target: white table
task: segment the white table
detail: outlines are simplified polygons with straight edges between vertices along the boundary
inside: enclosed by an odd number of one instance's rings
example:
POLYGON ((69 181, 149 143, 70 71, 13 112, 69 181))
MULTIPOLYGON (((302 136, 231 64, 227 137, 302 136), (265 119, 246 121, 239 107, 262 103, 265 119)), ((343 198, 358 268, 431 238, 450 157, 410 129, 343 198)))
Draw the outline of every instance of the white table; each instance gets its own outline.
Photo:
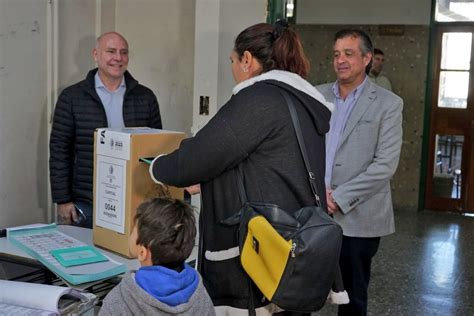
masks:
MULTIPOLYGON (((14 245, 10 243, 6 237, 0 239, 0 258, 7 258, 12 261, 16 260, 20 263, 29 263, 33 265, 39 263, 38 261, 14 245)), ((58 225, 58 230, 76 239, 86 243, 93 246, 92 237, 92 229, 85 228, 66 225, 58 225)), ((140 266, 138 260, 134 259, 129 259, 118 255, 103 249, 99 248, 102 252, 114 260, 118 262, 126 264, 129 270, 137 270, 140 266)))
MULTIPOLYGON (((21 280, 29 282, 38 282, 38 275, 40 280, 49 284, 64 286, 64 285, 71 286, 66 282, 56 278, 53 273, 49 271, 38 261, 8 241, 7 236, 0 239, 0 262, 6 262, 13 263, 18 271, 18 276, 21 280), (25 273, 25 269, 35 271, 30 273, 25 273), (34 277, 30 278, 32 274, 34 277)), ((120 276, 110 278, 73 286, 75 288, 82 289, 92 293, 96 295, 98 301, 96 303, 101 301, 116 284, 122 280, 120 276)), ((92 230, 90 229, 65 225, 58 225, 58 230, 76 239, 86 243, 92 246, 92 230)), ((105 254, 115 261, 126 264, 128 269, 138 269, 140 265, 138 260, 130 259, 125 258, 105 250, 99 249, 105 254)))
MULTIPOLYGON (((8 241, 7 237, 0 238, 0 262, 3 261, 9 262, 21 265, 39 268, 46 270, 44 266, 38 261, 8 241)), ((92 229, 85 228, 66 225, 58 225, 58 230, 65 234, 93 246, 92 237, 92 229)), ((125 258, 112 252, 99 248, 101 252, 105 254, 115 261, 125 264, 128 270, 136 270, 140 268, 140 264, 138 260, 125 258)), ((94 282, 73 286, 76 288, 89 289, 105 280, 94 282)), ((187 261, 195 260, 197 256, 197 247, 196 245, 187 261)), ((110 280, 110 282, 117 283, 117 280, 110 280)))
MULTIPOLYGON (((47 269, 38 261, 8 241, 7 237, 0 238, 0 262, 3 261, 13 263, 20 266, 25 266, 40 269, 39 271, 47 271, 47 269)), ((72 286, 63 280, 63 284, 76 288, 87 290, 95 294, 99 297, 103 297, 120 281, 121 277, 114 277, 106 279, 72 286)), ((65 234, 93 246, 92 237, 92 229, 85 228, 66 225, 58 225, 58 230, 65 234)), ((125 264, 128 270, 137 270, 140 266, 139 260, 134 259, 129 259, 103 249, 99 248, 101 252, 118 262, 125 264)), ((52 272, 44 272, 44 275, 53 276, 52 272)), ((37 272, 36 274, 42 275, 42 272, 37 272)), ((51 280, 48 276, 47 280, 51 280)), ((45 281, 48 283, 51 281, 45 281)))
MULTIPOLYGON (((26 253, 9 242, 7 238, 5 237, 0 238, 0 261, 2 258, 7 258, 12 261, 16 261, 20 263, 27 263, 33 265, 41 265, 38 261, 30 256, 26 253)), ((58 225, 58 230, 76 239, 93 246, 92 237, 92 229, 85 228, 66 225, 58 225)), ((129 270, 137 270, 140 266, 139 261, 135 259, 129 259, 118 255, 101 248, 99 248, 102 252, 114 260, 118 262, 126 264, 129 270)), ((196 245, 187 261, 195 260, 197 256, 197 247, 196 245)))

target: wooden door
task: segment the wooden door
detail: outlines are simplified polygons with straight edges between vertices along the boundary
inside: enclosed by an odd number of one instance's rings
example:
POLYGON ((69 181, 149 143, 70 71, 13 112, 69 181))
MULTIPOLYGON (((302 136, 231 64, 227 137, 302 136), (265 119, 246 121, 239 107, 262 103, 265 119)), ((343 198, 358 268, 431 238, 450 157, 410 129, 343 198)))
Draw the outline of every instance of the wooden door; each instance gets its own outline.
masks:
POLYGON ((436 51, 434 55, 434 62, 430 133, 429 152, 425 205, 427 209, 451 211, 474 212, 474 152, 473 148, 474 132, 474 98, 473 53, 474 25, 443 25, 436 27, 436 51))

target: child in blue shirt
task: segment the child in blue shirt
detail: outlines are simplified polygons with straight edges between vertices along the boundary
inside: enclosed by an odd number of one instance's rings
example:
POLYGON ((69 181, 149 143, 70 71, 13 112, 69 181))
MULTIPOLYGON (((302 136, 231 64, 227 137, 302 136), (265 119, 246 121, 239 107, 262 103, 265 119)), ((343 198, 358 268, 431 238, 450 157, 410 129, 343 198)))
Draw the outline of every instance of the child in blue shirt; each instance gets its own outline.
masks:
POLYGON ((141 262, 141 269, 127 273, 119 285, 114 288, 105 298, 99 315, 215 315, 213 304, 203 285, 199 273, 185 262, 194 247, 196 234, 196 223, 192 208, 179 200, 164 198, 157 198, 140 204, 134 220, 135 224, 129 242, 130 252, 141 262))

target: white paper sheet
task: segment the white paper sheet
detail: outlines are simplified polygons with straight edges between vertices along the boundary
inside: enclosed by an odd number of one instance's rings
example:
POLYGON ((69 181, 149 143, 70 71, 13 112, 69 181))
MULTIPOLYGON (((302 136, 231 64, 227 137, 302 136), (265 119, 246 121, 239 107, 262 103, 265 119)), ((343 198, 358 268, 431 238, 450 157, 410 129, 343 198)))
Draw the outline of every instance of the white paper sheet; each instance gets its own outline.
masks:
POLYGON ((119 233, 125 234, 125 199, 126 177, 126 167, 127 161, 125 160, 103 156, 97 156, 97 167, 95 188, 97 196, 94 214, 98 226, 110 229, 119 233))
POLYGON ((28 308, 15 305, 12 305, 0 303, 0 315, 11 316, 13 315, 18 316, 44 316, 57 315, 57 313, 55 313, 48 311, 44 311, 36 309, 28 308))
POLYGON ((9 315, 21 315, 22 312, 28 312, 21 307, 35 309, 52 313, 59 313, 58 306, 59 299, 66 294, 72 295, 80 299, 86 300, 87 298, 84 296, 77 290, 65 287, 56 286, 32 283, 21 282, 0 280, 0 304, 4 304, 9 305, 8 309, 14 309, 18 307, 18 313, 12 313, 9 315))

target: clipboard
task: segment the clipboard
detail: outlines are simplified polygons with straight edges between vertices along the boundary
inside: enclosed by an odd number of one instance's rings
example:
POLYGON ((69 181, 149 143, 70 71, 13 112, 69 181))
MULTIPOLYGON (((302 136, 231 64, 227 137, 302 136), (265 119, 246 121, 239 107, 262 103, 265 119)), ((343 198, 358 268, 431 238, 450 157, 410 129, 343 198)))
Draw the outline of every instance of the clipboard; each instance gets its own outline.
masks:
POLYGON ((107 261, 96 262, 68 267, 64 267, 51 253, 52 250, 72 248, 77 248, 87 246, 99 251, 97 248, 88 245, 70 236, 59 231, 54 223, 47 225, 31 225, 6 229, 8 241, 42 263, 43 265, 62 279, 70 286, 91 282, 112 277, 126 272, 128 267, 124 264, 116 261, 103 254, 107 261))

